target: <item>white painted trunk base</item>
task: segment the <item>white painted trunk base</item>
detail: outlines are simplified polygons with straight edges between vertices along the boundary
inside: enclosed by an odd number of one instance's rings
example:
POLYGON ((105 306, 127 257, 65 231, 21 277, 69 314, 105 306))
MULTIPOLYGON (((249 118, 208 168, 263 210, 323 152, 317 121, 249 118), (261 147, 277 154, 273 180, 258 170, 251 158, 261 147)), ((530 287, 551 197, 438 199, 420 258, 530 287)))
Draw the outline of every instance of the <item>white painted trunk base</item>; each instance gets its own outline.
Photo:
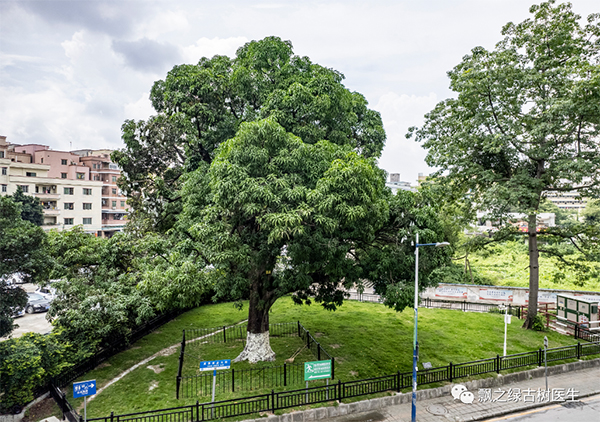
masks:
POLYGON ((269 332, 268 332, 254 334, 254 333, 247 332, 247 341, 244 349, 237 358, 234 359, 234 362, 239 362, 247 360, 251 363, 256 363, 262 361, 275 361, 275 354, 270 347, 269 332))

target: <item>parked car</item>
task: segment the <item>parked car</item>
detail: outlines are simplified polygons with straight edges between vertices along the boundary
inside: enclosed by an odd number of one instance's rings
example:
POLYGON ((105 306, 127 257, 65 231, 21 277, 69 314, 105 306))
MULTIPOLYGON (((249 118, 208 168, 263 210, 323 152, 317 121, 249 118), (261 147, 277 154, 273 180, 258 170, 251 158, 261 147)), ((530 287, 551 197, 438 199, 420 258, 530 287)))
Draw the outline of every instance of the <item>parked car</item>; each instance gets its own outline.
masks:
POLYGON ((25 312, 29 314, 36 312, 44 312, 49 310, 50 305, 50 301, 43 296, 37 293, 33 292, 29 292, 28 295, 29 299, 25 309, 25 312))
POLYGON ((23 308, 17 307, 19 308, 13 308, 13 313, 12 317, 14 318, 21 317, 25 314, 25 310, 23 308))
POLYGON ((53 287, 46 285, 47 286, 38 287, 36 288, 35 293, 39 294, 45 298, 50 302, 56 297, 56 289, 53 287))

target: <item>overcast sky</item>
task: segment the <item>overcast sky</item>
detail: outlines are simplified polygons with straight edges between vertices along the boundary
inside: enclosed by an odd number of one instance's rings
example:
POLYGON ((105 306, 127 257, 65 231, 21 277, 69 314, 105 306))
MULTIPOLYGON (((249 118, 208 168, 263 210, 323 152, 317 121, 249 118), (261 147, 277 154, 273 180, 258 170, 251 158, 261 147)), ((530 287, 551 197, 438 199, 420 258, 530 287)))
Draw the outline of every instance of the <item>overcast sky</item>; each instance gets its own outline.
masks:
MULTIPOLYGON (((422 124, 424 114, 438 102, 450 96, 446 74, 475 46, 493 47, 501 38, 501 27, 509 21, 519 22, 527 18, 530 1, 520 0, 274 1, 226 1, 74 0, 14 1, 0 0, 0 135, 6 135, 10 143, 42 143, 56 150, 121 148, 120 128, 125 119, 145 119, 153 113, 148 97, 153 82, 164 77, 175 64, 198 62, 199 58, 222 54, 233 56, 237 48, 246 42, 274 35, 293 42, 295 54, 310 57, 312 61, 344 73, 346 86, 365 95, 371 107, 382 114, 388 140, 379 165, 390 173, 400 173, 403 180, 414 182, 418 174, 431 172, 424 162, 425 151, 416 142, 404 139, 407 127, 422 124)), ((574 10, 583 16, 600 11, 599 0, 573 0, 574 10)))

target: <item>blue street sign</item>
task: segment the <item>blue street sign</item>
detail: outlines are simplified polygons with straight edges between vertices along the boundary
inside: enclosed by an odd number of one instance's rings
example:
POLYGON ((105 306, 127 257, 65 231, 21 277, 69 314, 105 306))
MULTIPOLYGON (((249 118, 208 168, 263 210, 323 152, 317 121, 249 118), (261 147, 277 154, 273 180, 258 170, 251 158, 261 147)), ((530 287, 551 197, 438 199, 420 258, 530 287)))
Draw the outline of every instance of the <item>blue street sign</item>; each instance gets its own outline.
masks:
POLYGON ((85 381, 81 382, 73 383, 73 397, 76 398, 80 397, 84 397, 96 394, 96 380, 85 381))
POLYGON ((228 369, 230 368, 231 360, 229 359, 221 359, 223 360, 201 361, 200 364, 200 371, 216 370, 221 369, 228 369))

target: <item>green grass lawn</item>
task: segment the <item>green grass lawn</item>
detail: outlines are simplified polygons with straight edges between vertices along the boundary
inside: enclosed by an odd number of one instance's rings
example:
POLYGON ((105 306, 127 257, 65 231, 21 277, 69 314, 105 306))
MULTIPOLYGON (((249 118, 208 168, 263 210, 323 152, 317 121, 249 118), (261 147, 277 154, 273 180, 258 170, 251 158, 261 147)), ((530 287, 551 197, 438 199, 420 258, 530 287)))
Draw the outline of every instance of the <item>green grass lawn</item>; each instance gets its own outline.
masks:
MULTIPOLYGON (((503 242, 487 248, 486 251, 474 253, 468 256, 473 269, 487 284, 503 286, 528 287, 529 283, 529 261, 527 246, 524 242, 503 242)), ((549 289, 583 290, 590 291, 600 291, 600 278, 587 273, 579 274, 569 268, 559 269, 557 258, 540 254, 540 272, 539 287, 549 289)), ((596 272, 600 274, 600 264, 596 264, 596 272)))
MULTIPOLYGON (((335 377, 345 381, 411 371, 412 357, 413 313, 410 308, 400 314, 380 304, 348 301, 335 312, 328 312, 317 306, 296 306, 289 297, 276 301, 270 318, 272 323, 300 321, 336 359, 335 377)), ((435 309, 419 309, 419 322, 420 362, 431 362, 434 367, 492 357, 503 352, 503 315, 435 309)), ((193 404, 197 399, 175 400, 175 379, 177 374, 179 350, 173 354, 156 358, 148 364, 138 368, 108 388, 88 404, 88 417, 107 416, 112 411, 119 414, 193 404)), ((206 306, 190 311, 134 344, 131 348, 115 356, 79 380, 96 379, 99 387, 140 360, 180 341, 182 328, 216 327, 236 323, 246 318, 247 308, 239 312, 231 303, 206 306)), ((508 329, 508 354, 535 350, 543 345, 543 336, 548 336, 550 347, 575 344, 573 339, 554 332, 534 332, 520 329, 520 321, 514 319, 508 329)), ((205 349, 195 348, 190 353, 190 366, 186 366, 186 372, 195 370, 199 360, 235 358, 242 348, 242 342, 207 344, 205 349)), ((298 337, 280 337, 272 339, 272 345, 279 358, 275 364, 280 364, 302 345, 298 337)), ((317 360, 309 354, 304 352, 295 361, 317 360)), ((234 369, 248 367, 248 363, 233 364, 234 369)), ((216 400, 232 398, 231 394, 216 396, 216 400)), ((251 391, 237 396, 259 394, 263 391, 251 391)), ((201 402, 210 401, 210 397, 197 397, 201 402)))

